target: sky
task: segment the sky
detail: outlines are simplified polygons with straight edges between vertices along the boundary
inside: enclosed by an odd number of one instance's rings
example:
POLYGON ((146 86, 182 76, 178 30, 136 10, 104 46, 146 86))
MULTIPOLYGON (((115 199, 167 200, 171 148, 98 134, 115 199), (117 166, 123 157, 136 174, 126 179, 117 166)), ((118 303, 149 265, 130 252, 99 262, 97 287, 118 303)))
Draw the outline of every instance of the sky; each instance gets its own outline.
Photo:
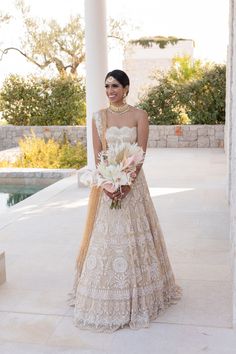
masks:
MULTIPOLYGON (((134 28, 131 33, 131 38, 138 38, 144 36, 156 36, 154 35, 172 36, 193 39, 195 43, 194 56, 196 58, 218 62, 226 62, 226 55, 228 39, 228 11, 229 7, 228 0, 116 0, 107 0, 107 15, 117 19, 124 19, 134 28)), ((84 0, 68 0, 64 1, 52 0, 26 0, 26 4, 30 5, 32 15, 48 19, 54 18, 61 23, 66 23, 71 15, 78 13, 83 16, 84 10, 84 0)), ((2 47, 19 43, 19 38, 21 30, 14 4, 15 0, 0 0, 0 10, 13 14, 15 18, 9 26, 0 28, 0 47, 2 47)), ((8 74, 13 73, 25 74, 35 70, 33 65, 26 62, 25 59, 18 54, 12 52, 3 58, 0 64, 0 83, 8 74)), ((122 53, 119 49, 109 52, 109 69, 117 68, 122 66, 122 53)))

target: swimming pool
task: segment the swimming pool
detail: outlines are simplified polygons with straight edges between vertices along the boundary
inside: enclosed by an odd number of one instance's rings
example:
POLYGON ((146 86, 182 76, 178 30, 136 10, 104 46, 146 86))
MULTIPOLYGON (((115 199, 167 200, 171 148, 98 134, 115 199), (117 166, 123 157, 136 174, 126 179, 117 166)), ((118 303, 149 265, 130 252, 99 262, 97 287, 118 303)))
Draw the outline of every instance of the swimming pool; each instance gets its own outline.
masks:
POLYGON ((7 210, 10 207, 16 204, 32 195, 46 187, 43 185, 2 185, 1 183, 0 188, 0 212, 7 210))

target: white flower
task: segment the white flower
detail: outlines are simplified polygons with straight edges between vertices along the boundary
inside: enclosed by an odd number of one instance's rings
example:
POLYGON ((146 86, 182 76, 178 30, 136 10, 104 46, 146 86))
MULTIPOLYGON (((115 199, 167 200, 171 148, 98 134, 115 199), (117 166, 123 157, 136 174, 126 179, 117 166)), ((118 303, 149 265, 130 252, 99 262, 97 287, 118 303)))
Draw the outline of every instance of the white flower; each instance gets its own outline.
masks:
POLYGON ((114 186, 115 190, 119 188, 121 185, 125 185, 128 184, 129 180, 127 174, 123 171, 122 170, 122 166, 121 164, 115 165, 113 164, 107 165, 103 163, 99 163, 97 167, 97 169, 99 173, 97 179, 98 186, 100 186, 106 183, 110 184, 110 183, 114 186))
POLYGON ((136 175, 136 170, 137 166, 141 164, 144 158, 144 154, 143 149, 136 144, 124 143, 125 142, 120 142, 114 145, 111 145, 107 151, 101 151, 98 156, 100 161, 94 174, 90 175, 83 180, 88 180, 90 184, 94 184, 105 189, 111 193, 115 192, 117 190, 122 186, 127 185, 131 185, 136 175))

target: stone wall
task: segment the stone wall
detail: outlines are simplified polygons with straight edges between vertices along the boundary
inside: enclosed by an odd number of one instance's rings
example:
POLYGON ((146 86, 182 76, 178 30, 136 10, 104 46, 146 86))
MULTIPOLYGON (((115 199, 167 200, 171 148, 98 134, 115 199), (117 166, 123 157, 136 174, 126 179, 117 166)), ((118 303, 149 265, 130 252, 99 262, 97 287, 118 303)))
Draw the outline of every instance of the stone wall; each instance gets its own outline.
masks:
POLYGON ((188 148, 186 147, 195 148, 224 148, 224 125, 184 125, 174 126, 168 125, 170 126, 150 126, 149 140, 148 145, 150 147, 156 147, 179 148, 188 148))
MULTIPOLYGON (((150 131, 148 145, 150 147, 160 147, 174 148, 178 147, 183 148, 187 147, 196 148, 224 148, 224 125, 202 125, 156 126, 150 126, 150 131)), ((4 150, 19 146, 18 142, 22 137, 31 135, 33 131, 37 137, 41 137, 47 139, 52 138, 56 140, 62 140, 64 135, 73 144, 80 140, 86 146, 86 126, 47 126, 41 127, 37 126, 33 127, 19 126, 2 126, 0 129, 0 150, 4 150)))
POLYGON ((0 126, 0 151, 19 146, 18 145, 19 140, 25 136, 31 136, 33 131, 37 137, 43 138, 47 139, 52 138, 55 140, 62 140, 65 135, 70 142, 74 144, 79 140, 86 145, 86 126, 12 126, 0 126))

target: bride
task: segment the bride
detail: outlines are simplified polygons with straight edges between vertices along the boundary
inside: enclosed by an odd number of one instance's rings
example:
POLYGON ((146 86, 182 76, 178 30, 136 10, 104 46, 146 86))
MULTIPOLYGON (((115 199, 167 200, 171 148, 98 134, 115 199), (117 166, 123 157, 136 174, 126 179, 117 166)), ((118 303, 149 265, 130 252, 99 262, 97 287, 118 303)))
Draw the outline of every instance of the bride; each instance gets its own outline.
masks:
MULTIPOLYGON (((69 300, 70 305, 75 307, 74 312, 74 322, 77 327, 94 331, 109 332, 128 326, 133 329, 149 327, 151 321, 157 319, 159 313, 181 298, 181 288, 175 284, 175 280, 168 257, 162 232, 141 166, 136 172, 137 177, 131 186, 123 186, 121 191, 113 193, 96 188, 90 194, 86 226, 76 265, 76 270, 74 287, 69 300), (122 200, 122 209, 110 209, 111 200, 122 200)), ((105 76, 105 90, 110 103, 109 107, 94 114, 93 119, 93 140, 95 159, 97 165, 99 152, 118 142, 136 143, 146 151, 149 127, 147 113, 127 104, 125 99, 129 91, 129 79, 125 72, 116 69, 105 76)))

